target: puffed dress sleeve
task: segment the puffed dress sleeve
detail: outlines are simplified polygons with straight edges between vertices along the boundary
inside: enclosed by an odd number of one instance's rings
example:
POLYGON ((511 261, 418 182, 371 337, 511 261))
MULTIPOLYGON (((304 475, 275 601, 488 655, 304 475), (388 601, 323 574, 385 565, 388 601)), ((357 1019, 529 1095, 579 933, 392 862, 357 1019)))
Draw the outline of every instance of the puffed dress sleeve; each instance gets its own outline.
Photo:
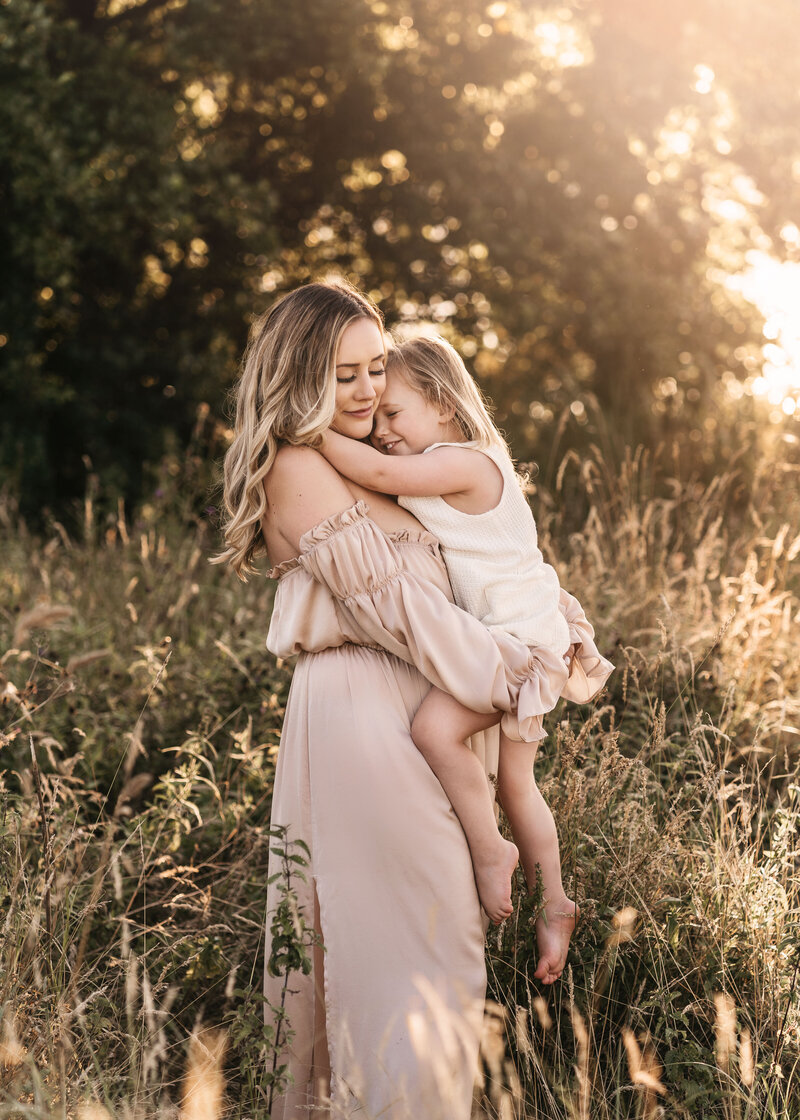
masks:
POLYGON ((579 600, 561 588, 559 608, 568 622, 570 643, 578 646, 571 665, 569 677, 560 694, 566 699, 578 703, 586 703, 594 697, 604 685, 614 668, 613 664, 601 655, 594 641, 594 629, 588 621, 579 600))
POLYGON ((333 596, 343 632, 358 634, 417 668, 426 679, 474 711, 485 713, 496 711, 509 712, 516 709, 521 688, 529 675, 531 656, 527 646, 507 634, 490 632, 480 622, 450 602, 438 587, 408 570, 403 564, 396 544, 369 518, 366 504, 362 501, 319 524, 302 538, 299 564, 333 596))

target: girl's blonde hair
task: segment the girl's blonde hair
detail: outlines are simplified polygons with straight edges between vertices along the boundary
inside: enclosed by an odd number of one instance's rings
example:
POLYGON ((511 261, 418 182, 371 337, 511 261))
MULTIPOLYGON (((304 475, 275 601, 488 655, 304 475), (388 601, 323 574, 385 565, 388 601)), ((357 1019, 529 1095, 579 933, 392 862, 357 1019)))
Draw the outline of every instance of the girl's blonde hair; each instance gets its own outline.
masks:
POLYGON ((421 335, 395 344, 387 355, 386 372, 396 371, 430 404, 440 409, 452 409, 454 418, 466 441, 476 441, 481 448, 500 445, 508 452, 507 443, 494 424, 481 391, 466 368, 462 359, 453 346, 440 336, 421 335))
POLYGON ((226 550, 211 560, 215 563, 229 562, 241 580, 254 569, 253 560, 265 552, 260 522, 267 507, 264 480, 272 466, 280 443, 316 446, 334 418, 336 389, 335 362, 341 338, 348 325, 362 318, 372 319, 383 333, 383 317, 373 301, 342 278, 306 284, 280 298, 253 324, 242 361, 240 378, 235 389, 234 437, 224 459, 224 502, 229 515, 223 527, 226 550))

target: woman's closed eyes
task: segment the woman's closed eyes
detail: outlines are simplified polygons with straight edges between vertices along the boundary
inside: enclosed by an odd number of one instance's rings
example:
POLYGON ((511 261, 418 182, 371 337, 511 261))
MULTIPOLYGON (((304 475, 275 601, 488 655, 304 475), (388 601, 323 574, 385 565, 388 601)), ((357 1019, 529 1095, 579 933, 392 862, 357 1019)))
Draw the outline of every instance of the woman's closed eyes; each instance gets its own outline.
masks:
MULTIPOLYGON (((348 377, 337 377, 336 379, 338 384, 346 384, 354 382, 356 379, 357 374, 353 374, 348 377)), ((382 376, 386 373, 384 367, 376 370, 369 370, 370 377, 377 377, 382 376)))

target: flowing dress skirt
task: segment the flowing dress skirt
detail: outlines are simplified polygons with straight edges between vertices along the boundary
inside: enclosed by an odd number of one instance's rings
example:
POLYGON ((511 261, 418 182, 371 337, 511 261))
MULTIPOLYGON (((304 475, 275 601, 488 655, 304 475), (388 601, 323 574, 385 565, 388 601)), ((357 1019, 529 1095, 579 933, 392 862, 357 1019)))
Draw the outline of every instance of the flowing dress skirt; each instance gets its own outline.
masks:
MULTIPOLYGON (((310 977, 289 976, 288 1013, 294 1033, 292 1071, 296 1083, 274 1115, 277 1120, 303 1118, 313 1097, 312 1066, 324 1068, 325 1033, 333 1072, 333 1115, 390 1120, 468 1118, 485 988, 482 919, 465 835, 441 786, 410 738, 410 723, 430 685, 413 667, 372 647, 346 646, 301 656, 295 668, 279 757, 272 825, 285 825, 311 848, 310 880, 299 896, 306 921, 313 922, 315 885, 324 948, 310 977)), ((283 977, 268 978, 266 995, 273 1004, 279 1003, 283 977)))

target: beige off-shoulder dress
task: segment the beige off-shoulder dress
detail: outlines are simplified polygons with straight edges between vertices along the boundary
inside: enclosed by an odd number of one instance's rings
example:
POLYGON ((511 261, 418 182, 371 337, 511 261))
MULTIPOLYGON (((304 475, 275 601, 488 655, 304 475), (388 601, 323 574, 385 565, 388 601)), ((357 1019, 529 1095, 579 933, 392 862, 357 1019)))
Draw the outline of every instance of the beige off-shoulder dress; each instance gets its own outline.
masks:
MULTIPOLYGON (((568 679, 563 663, 539 661, 528 647, 508 636, 493 634, 454 604, 436 539, 420 528, 385 534, 370 518, 363 500, 304 535, 299 556, 270 573, 279 580, 267 643, 278 657, 298 654, 283 729, 275 779, 272 823, 310 846, 309 880, 295 884, 304 919, 318 928, 324 943, 309 976, 265 977, 265 996, 276 1007, 284 998, 293 1034, 279 1061, 287 1063, 292 1083, 272 1110, 273 1120, 293 1120, 326 1114, 370 1120, 468 1120, 485 988, 484 928, 466 839, 447 797, 409 735, 412 719, 432 682, 476 711, 515 710, 524 694, 528 709, 552 710, 562 693, 587 700, 602 686, 611 668, 595 648, 592 629, 575 599, 561 595, 572 641, 581 644, 568 679), (321 1111, 315 1078, 330 1056, 331 1111, 321 1111)), ((497 769, 497 728, 474 741, 489 773, 497 769)), ((279 896, 277 881, 267 891, 267 930, 279 896)), ((274 856, 269 875, 280 872, 280 861, 274 856)))

